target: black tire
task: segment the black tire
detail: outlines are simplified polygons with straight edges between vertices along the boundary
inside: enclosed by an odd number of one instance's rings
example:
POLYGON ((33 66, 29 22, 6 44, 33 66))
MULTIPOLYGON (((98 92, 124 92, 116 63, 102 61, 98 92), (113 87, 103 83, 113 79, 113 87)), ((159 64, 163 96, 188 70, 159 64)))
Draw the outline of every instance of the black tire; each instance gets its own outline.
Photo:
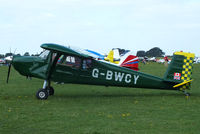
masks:
POLYGON ((50 86, 51 87, 47 87, 47 90, 50 96, 53 95, 54 95, 54 88, 50 86))
POLYGON ((36 97, 41 100, 46 100, 48 97, 48 93, 46 89, 39 89, 36 94, 36 97))

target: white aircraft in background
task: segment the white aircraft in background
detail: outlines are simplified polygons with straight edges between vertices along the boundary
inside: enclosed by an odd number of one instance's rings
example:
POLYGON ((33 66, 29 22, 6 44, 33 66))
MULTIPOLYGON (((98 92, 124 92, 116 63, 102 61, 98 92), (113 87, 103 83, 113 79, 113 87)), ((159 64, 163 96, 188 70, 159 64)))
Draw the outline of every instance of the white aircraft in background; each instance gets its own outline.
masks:
POLYGON ((200 63, 200 57, 195 57, 194 59, 194 63, 200 63))

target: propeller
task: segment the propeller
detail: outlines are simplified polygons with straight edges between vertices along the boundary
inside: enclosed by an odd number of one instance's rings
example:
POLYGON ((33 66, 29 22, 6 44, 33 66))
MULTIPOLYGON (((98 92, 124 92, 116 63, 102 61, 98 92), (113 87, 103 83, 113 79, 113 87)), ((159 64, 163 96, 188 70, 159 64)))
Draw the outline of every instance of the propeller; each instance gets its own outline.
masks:
POLYGON ((9 56, 11 57, 7 59, 7 60, 9 64, 8 72, 7 77, 6 83, 7 82, 8 83, 11 69, 12 64, 15 53, 17 49, 15 49, 14 53, 11 53, 11 47, 10 49, 10 53, 13 55, 9 56))
POLYGON ((11 67, 11 63, 9 63, 9 65, 7 77, 7 82, 6 80, 7 84, 9 79, 11 67))
POLYGON ((8 68, 7 81, 6 82, 8 83, 11 69, 12 64, 14 56, 11 56, 10 59, 8 57, 7 61, 9 65, 8 68))

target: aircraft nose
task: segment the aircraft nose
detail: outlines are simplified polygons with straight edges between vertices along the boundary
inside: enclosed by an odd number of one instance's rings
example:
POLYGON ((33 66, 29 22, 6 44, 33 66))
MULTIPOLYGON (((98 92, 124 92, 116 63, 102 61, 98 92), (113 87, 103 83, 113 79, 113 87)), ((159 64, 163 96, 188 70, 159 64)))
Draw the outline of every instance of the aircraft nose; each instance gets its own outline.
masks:
POLYGON ((29 71, 30 66, 33 64, 33 58, 28 56, 14 56, 12 62, 13 67, 22 75, 29 76, 30 72, 29 71))

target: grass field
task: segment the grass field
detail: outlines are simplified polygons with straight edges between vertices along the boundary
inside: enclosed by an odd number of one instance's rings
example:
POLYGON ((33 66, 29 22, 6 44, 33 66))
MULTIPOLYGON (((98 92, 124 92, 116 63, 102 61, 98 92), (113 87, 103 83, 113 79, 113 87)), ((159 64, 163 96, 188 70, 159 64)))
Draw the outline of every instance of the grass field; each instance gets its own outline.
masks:
MULTIPOLYGON (((51 84, 55 89, 55 95, 48 98, 48 100, 42 101, 36 99, 35 94, 38 89, 42 87, 43 81, 38 79, 26 80, 26 78, 19 75, 12 67, 9 84, 5 84, 8 67, 0 67, 0 134, 53 134, 57 133, 76 134, 133 134, 160 134, 164 133, 171 134, 197 134, 200 130, 200 70, 200 64, 198 65, 194 65, 193 76, 194 81, 192 82, 191 96, 188 100, 181 92, 173 91, 150 90, 144 89, 125 88, 113 87, 95 86, 81 85, 75 85, 69 84, 63 85, 51 84)), ((166 69, 166 67, 162 64, 151 63, 146 65, 140 64, 141 71, 162 77, 166 69)))

